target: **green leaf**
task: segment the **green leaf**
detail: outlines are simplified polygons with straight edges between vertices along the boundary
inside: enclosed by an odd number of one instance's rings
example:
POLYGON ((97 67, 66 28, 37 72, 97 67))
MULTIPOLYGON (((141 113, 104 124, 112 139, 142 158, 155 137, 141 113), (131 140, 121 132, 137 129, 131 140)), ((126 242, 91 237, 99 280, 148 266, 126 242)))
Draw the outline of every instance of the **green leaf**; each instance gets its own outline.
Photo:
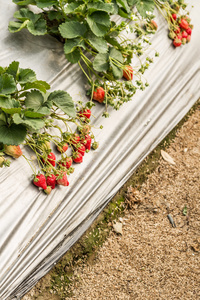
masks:
POLYGON ((27 24, 31 21, 27 20, 26 21, 22 23, 23 22, 18 22, 10 21, 9 24, 8 28, 11 33, 19 32, 21 30, 27 26, 27 24))
POLYGON ((1 96, 0 97, 0 108, 3 110, 4 107, 6 109, 19 108, 20 105, 19 102, 14 99, 8 98, 1 96))
POLYGON ((14 114, 13 116, 13 120, 15 123, 16 124, 22 124, 28 128, 29 129, 35 131, 39 130, 45 126, 45 122, 44 121, 40 119, 30 118, 21 118, 19 114, 14 114))
POLYGON ((123 63, 123 57, 120 51, 119 51, 113 47, 110 49, 110 55, 109 56, 114 59, 119 61, 119 62, 123 63))
POLYGON ((124 10, 119 8, 118 13, 121 17, 129 19, 127 18, 129 18, 129 14, 127 14, 124 10))
POLYGON ((64 7, 64 10, 66 14, 70 14, 74 12, 76 9, 77 8, 81 5, 79 4, 84 2, 76 2, 78 3, 71 2, 73 3, 69 3, 65 9, 64 7))
POLYGON ((35 80, 37 81, 26 83, 24 86, 24 90, 33 89, 37 89, 43 92, 43 93, 47 93, 46 92, 49 88, 50 90, 50 86, 47 82, 39 80, 35 80))
POLYGON ((36 22, 40 17, 40 15, 38 14, 34 14, 33 12, 26 8, 23 8, 19 10, 14 13, 14 17, 18 19, 23 22, 27 20, 30 20, 28 21, 33 20, 31 21, 36 22))
POLYGON ((59 108, 69 116, 71 117, 75 117, 76 115, 75 106, 74 108, 74 103, 71 97, 67 92, 60 90, 50 93, 48 100, 49 101, 51 101, 59 108))
POLYGON ((23 5, 36 4, 35 0, 13 0, 14 3, 18 5, 23 5))
POLYGON ((85 45, 84 41, 80 38, 76 38, 74 39, 70 39, 65 41, 64 50, 65 54, 68 54, 74 51, 76 47, 83 47, 81 48, 85 49, 85 45))
POLYGON ((111 3, 95 2, 93 3, 88 3, 88 6, 87 4, 89 14, 90 14, 96 11, 102 11, 106 12, 110 14, 113 13, 114 9, 114 5, 115 4, 111 3))
POLYGON ((39 8, 41 8, 50 7, 54 5, 58 5, 58 1, 56 0, 35 0, 36 3, 39 8))
POLYGON ((21 144, 24 140, 26 136, 27 130, 25 126, 21 124, 20 125, 14 124, 12 124, 8 127, 6 123, 3 123, 1 120, 0 125, 0 143, 2 143, 8 145, 17 145, 21 144))
POLYGON ((80 59, 81 57, 79 49, 75 49, 74 51, 68 54, 65 54, 65 56, 68 61, 73 64, 77 63, 80 59))
POLYGON ((92 46, 100 53, 104 53, 108 52, 108 46, 106 40, 103 38, 95 36, 92 32, 90 32, 87 37, 92 46))
POLYGON ((106 72, 108 70, 109 66, 109 61, 108 63, 109 57, 110 56, 106 53, 107 54, 99 53, 101 54, 97 54, 93 62, 93 67, 96 71, 101 72, 105 71, 106 72))
POLYGON ((41 107, 42 107, 44 102, 44 98, 41 92, 37 91, 38 90, 34 90, 28 93, 27 94, 25 101, 25 105, 27 108, 31 108, 35 111, 36 111, 41 107))
POLYGON ((67 21, 59 26, 59 30, 62 37, 72 39, 78 37, 83 37, 87 29, 85 25, 80 23, 81 22, 73 21, 67 21))
POLYGON ((7 73, 13 76, 16 81, 16 79, 17 75, 19 71, 19 62, 15 61, 13 61, 8 67, 6 70, 6 74, 7 73))
POLYGON ((110 19, 109 15, 105 12, 95 12, 92 14, 87 16, 87 22, 91 30, 95 35, 99 37, 103 37, 107 32, 109 28, 110 24, 110 19))
POLYGON ((3 111, 8 114, 11 114, 12 115, 16 113, 20 113, 21 112, 21 108, 1 108, 2 110, 3 111))
POLYGON ((34 36, 39 35, 45 35, 47 33, 46 20, 42 19, 39 19, 39 20, 35 22, 31 21, 27 24, 27 28, 31 34, 36 35, 34 36))
POLYGON ((11 94, 15 92, 17 87, 16 88, 16 84, 14 79, 12 75, 8 74, 4 74, 0 75, 0 93, 5 94, 11 94))
POLYGON ((113 74, 116 79, 121 79, 123 75, 123 70, 115 65, 111 62, 110 63, 110 64, 113 74))
POLYGON ((28 110, 23 110, 22 112, 25 117, 32 118, 37 118, 35 119, 41 118, 47 114, 44 114, 28 110))
POLYGON ((18 77, 17 79, 20 84, 23 84, 36 81, 37 79, 36 80, 36 75, 34 71, 30 69, 21 69, 20 67, 18 77))
POLYGON ((105 37, 107 42, 112 45, 120 48, 121 47, 117 40, 116 39, 109 36, 107 36, 105 37))
POLYGON ((127 13, 130 13, 130 8, 126 0, 116 0, 116 1, 119 6, 120 7, 124 8, 127 13))
POLYGON ((146 12, 153 12, 155 7, 154 1, 152 0, 145 0, 141 1, 137 1, 136 7, 140 15, 145 18, 146 17, 148 16, 146 12))

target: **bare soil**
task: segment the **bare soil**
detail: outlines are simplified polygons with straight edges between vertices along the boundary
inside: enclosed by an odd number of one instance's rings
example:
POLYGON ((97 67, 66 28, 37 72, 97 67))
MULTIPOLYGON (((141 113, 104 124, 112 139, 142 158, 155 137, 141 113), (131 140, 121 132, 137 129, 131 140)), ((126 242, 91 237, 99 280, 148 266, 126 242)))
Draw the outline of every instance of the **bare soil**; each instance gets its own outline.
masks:
MULTIPOLYGON (((54 299, 107 300, 114 299, 153 300, 170 299, 193 300, 200 299, 200 167, 200 112, 199 107, 181 127, 174 141, 166 151, 176 164, 173 164, 161 157, 157 168, 143 185, 140 191, 136 191, 130 186, 127 191, 126 198, 127 209, 123 217, 117 221, 117 225, 122 227, 122 234, 116 232, 117 228, 113 228, 104 244, 98 251, 96 256, 91 260, 76 267, 74 273, 70 287, 71 296, 63 297, 48 293, 48 295, 40 293, 46 288, 43 284, 39 283, 40 292, 38 292, 38 285, 22 299, 24 300, 35 299, 54 299), (171 225, 173 220, 175 225, 171 225)), ((44 276, 43 281, 48 280, 44 276)))

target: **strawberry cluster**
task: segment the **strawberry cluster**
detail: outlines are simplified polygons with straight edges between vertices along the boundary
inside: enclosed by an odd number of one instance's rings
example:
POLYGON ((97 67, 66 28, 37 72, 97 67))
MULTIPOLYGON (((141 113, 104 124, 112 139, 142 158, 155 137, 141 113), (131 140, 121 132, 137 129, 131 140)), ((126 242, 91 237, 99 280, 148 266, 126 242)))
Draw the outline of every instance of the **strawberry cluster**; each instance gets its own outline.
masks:
POLYGON ((40 160, 43 166, 42 170, 44 174, 39 173, 34 176, 33 183, 34 185, 43 189, 46 194, 50 194, 50 193, 57 185, 68 186, 69 184, 68 178, 67 176, 74 172, 73 163, 78 164, 83 162, 83 158, 85 154, 91 150, 91 148, 96 149, 98 148, 98 142, 91 143, 94 137, 91 133, 91 127, 88 123, 91 116, 91 110, 87 108, 83 108, 78 114, 82 121, 80 126, 78 126, 78 133, 76 132, 74 133, 64 132, 62 136, 62 142, 57 143, 56 147, 57 151, 61 154, 61 159, 59 160, 56 159, 56 154, 52 152, 51 145, 49 141, 45 140, 40 145, 40 149, 42 149, 41 158, 40 160), (70 149, 71 154, 67 156, 66 152, 70 149))
POLYGON ((190 24, 191 20, 188 16, 183 16, 177 17, 177 14, 173 13, 175 14, 172 14, 171 19, 172 25, 169 33, 169 37, 173 40, 173 43, 174 47, 180 47, 180 46, 190 42, 193 26, 194 25, 190 24))

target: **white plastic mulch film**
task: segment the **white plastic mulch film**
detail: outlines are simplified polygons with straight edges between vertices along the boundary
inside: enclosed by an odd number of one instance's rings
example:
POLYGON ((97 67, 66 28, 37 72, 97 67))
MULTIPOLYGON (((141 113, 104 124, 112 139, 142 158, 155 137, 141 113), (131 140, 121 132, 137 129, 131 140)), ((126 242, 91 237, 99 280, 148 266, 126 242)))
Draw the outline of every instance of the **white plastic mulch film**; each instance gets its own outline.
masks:
MULTIPOLYGON (((4 168, 0 169, 0 261, 0 299, 19 299, 43 276, 48 272, 59 258, 71 247, 90 225, 96 217, 119 189, 133 173, 136 168, 141 162, 183 117, 200 96, 200 43, 199 34, 200 22, 199 18, 200 12, 199 0, 193 0, 189 3, 195 7, 191 9, 191 16, 194 27, 191 42, 185 46, 175 49, 168 37, 168 31, 166 23, 160 14, 156 20, 160 29, 152 39, 152 45, 160 54, 145 75, 151 85, 143 92, 137 92, 132 101, 126 104, 118 111, 109 111, 110 115, 108 119, 102 118, 103 106, 99 104, 92 110, 95 117, 91 119, 96 128, 103 124, 103 130, 95 129, 95 135, 100 144, 98 149, 86 155, 82 164, 76 166, 75 171, 69 178, 70 183, 69 187, 62 187, 55 189, 48 197, 31 184, 32 171, 23 157, 12 161, 10 168, 4 168)), ((7 29, 9 21, 13 19, 13 14, 18 7, 10 1, 0 0, 0 13, 1 21, 0 34, 1 38, 0 47, 0 66, 6 67, 14 60, 20 61, 20 68, 32 68, 36 73, 38 79, 47 81, 52 86, 52 90, 61 89, 68 91, 76 100, 86 100, 84 88, 85 80, 76 65, 72 66, 68 64, 63 53, 63 46, 56 40, 48 36, 42 37, 33 37, 25 30, 11 35, 7 29)), ((28 157, 27 149, 22 149, 28 157)))

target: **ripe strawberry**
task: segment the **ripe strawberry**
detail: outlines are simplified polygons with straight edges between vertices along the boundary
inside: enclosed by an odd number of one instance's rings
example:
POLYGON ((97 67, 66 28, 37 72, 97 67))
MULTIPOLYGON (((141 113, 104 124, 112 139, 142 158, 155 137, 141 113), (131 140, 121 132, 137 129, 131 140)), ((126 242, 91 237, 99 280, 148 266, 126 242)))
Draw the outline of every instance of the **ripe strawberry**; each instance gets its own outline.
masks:
POLYGON ((47 159, 42 159, 44 163, 47 162, 48 162, 54 167, 55 167, 56 161, 56 157, 54 153, 52 152, 50 152, 47 157, 47 159))
POLYGON ((84 117, 88 119, 90 119, 91 115, 91 110, 89 109, 87 109, 79 112, 80 116, 80 117, 84 117))
POLYGON ((47 176, 46 180, 47 184, 47 186, 50 186, 53 190, 55 188, 56 182, 56 176, 53 174, 49 174, 51 175, 47 176))
POLYGON ((157 30, 158 26, 156 22, 153 20, 151 20, 150 25, 153 30, 157 30))
POLYGON ((105 93, 104 89, 101 87, 99 87, 96 89, 97 90, 93 92, 93 96, 92 96, 94 100, 99 101, 97 102, 102 103, 104 101, 105 93))
POLYGON ((83 157, 85 153, 85 151, 86 149, 84 145, 82 144, 77 150, 78 152, 82 154, 83 157))
POLYGON ((51 193, 52 189, 50 186, 46 186, 48 187, 43 191, 48 195, 51 193))
POLYGON ((189 24, 188 23, 185 19, 181 19, 181 22, 180 20, 179 26, 183 29, 187 30, 189 28, 189 24))
POLYGON ((72 163, 72 157, 66 157, 66 159, 65 160, 60 162, 61 165, 68 169, 71 167, 72 163))
POLYGON ((61 142, 61 144, 57 146, 57 150, 61 153, 63 153, 67 151, 68 149, 68 144, 66 143, 62 144, 61 142))
POLYGON ((91 126, 87 124, 87 125, 82 126, 78 126, 78 130, 81 134, 85 135, 89 133, 91 129, 91 126))
POLYGON ((133 78, 133 68, 131 66, 127 65, 123 71, 123 77, 127 79, 128 80, 132 80, 133 78))
POLYGON ((81 153, 77 152, 73 155, 73 162, 78 163, 82 163, 83 161, 83 157, 81 153))
POLYGON ((44 175, 42 174, 40 174, 36 176, 33 181, 34 185, 35 185, 42 188, 42 189, 46 190, 47 186, 46 179, 44 175))
POLYGON ((179 34, 181 30, 180 27, 176 27, 178 28, 174 31, 176 34, 179 34))
POLYGON ((192 33, 192 29, 189 27, 186 31, 188 35, 191 35, 192 33))
POLYGON ((182 34, 182 38, 185 39, 186 39, 188 35, 186 31, 183 31, 182 34))
POLYGON ((180 39, 177 37, 176 37, 173 42, 173 44, 176 48, 177 47, 181 46, 182 42, 181 43, 181 39, 180 39))
POLYGON ((64 172, 62 175, 57 175, 59 174, 56 175, 58 179, 56 181, 58 185, 69 186, 69 182, 68 181, 67 176, 64 172))
POLYGON ((14 158, 18 158, 23 154, 19 145, 18 146, 12 145, 4 145, 4 152, 8 155, 13 157, 14 158))
POLYGON ((191 39, 191 35, 188 35, 187 40, 186 42, 189 43, 191 39))
POLYGON ((81 142, 85 147, 87 150, 90 150, 91 148, 92 139, 91 139, 90 135, 86 135, 84 140, 83 138, 81 141, 81 142))
POLYGON ((75 144, 79 143, 80 139, 80 136, 79 135, 75 133, 75 134, 72 135, 70 139, 70 140, 73 145, 77 145, 75 144))
POLYGON ((177 16, 176 14, 172 14, 172 17, 176 22, 177 16))

